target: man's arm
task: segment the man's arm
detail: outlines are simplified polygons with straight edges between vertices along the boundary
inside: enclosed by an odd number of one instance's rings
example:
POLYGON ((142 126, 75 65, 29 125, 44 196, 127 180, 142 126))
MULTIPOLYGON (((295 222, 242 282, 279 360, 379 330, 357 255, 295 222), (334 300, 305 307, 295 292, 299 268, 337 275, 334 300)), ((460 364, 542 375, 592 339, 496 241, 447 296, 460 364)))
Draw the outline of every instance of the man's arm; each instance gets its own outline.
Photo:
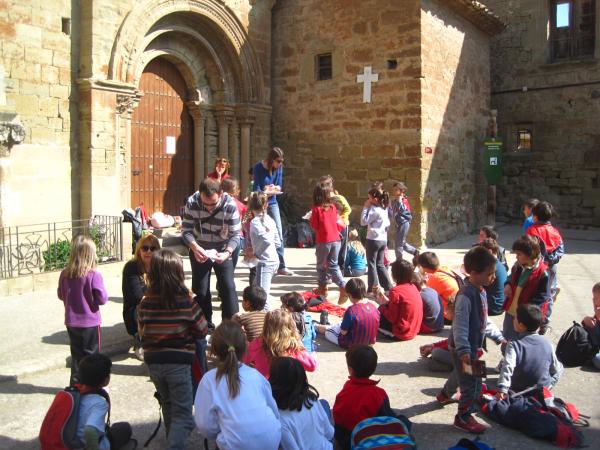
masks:
POLYGON ((512 378, 517 361, 516 352, 513 345, 513 342, 509 342, 506 348, 505 354, 503 359, 501 363, 501 368, 499 378, 497 384, 499 392, 503 394, 507 393, 510 387, 512 378))

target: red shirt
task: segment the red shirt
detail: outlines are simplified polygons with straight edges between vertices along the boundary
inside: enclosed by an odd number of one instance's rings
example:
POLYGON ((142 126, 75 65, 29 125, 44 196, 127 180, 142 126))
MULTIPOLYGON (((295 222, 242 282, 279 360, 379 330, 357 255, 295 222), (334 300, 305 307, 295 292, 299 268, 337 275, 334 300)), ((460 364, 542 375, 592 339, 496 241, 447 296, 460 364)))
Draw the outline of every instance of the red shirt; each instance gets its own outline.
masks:
POLYGON ((417 335, 421 327, 423 316, 423 303, 419 292, 415 286, 411 283, 398 284, 390 290, 388 303, 380 306, 380 312, 392 325, 392 332, 397 339, 404 340, 411 340, 417 335))
POLYGON ((312 208, 311 213, 310 223, 316 234, 316 243, 328 243, 338 241, 340 241, 340 231, 337 222, 337 210, 334 205, 330 204, 326 210, 323 206, 316 206, 312 208))
POLYGON ((335 426, 341 426, 351 431, 359 422, 365 419, 377 416, 387 396, 385 390, 377 386, 378 381, 372 380, 367 378, 349 377, 341 391, 337 394, 333 408, 333 415, 335 426))

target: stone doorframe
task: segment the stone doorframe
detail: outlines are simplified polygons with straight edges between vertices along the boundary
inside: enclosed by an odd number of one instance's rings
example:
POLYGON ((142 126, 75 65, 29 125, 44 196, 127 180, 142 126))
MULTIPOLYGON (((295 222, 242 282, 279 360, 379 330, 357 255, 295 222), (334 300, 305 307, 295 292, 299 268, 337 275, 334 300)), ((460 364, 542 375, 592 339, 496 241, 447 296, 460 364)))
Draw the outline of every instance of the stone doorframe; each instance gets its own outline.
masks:
POLYGON ((131 178, 131 115, 143 95, 137 87, 144 68, 156 56, 166 57, 177 66, 188 86, 188 97, 186 103, 194 121, 195 186, 212 168, 209 151, 208 124, 216 124, 218 140, 217 153, 232 159, 233 176, 239 179, 242 192, 246 191, 249 181, 248 173, 253 152, 253 127, 260 116, 260 135, 270 135, 270 119, 271 111, 264 87, 264 78, 258 59, 238 18, 218 0, 146 0, 137 3, 125 19, 114 42, 108 72, 108 80, 79 79, 79 90, 81 98, 80 141, 80 183, 79 210, 82 218, 98 212, 119 213, 123 208, 136 206, 130 204, 131 178), (210 23, 214 31, 203 35, 192 26, 194 19, 204 24, 210 23), (201 49, 196 52, 185 47, 187 40, 201 49), (170 33, 185 39, 160 39, 170 33), (110 129, 115 131, 111 137, 105 132, 110 129), (177 23, 183 13, 186 20, 177 23), (96 133, 100 127, 105 133, 96 133))

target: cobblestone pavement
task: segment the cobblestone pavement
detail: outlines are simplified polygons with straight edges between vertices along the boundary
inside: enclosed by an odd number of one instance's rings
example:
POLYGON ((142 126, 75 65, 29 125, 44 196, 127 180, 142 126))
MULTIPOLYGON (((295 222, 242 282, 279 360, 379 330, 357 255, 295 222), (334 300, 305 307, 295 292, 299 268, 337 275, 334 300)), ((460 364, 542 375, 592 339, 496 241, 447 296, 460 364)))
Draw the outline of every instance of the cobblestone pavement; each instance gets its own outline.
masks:
MULTIPOLYGON (((69 351, 66 333, 62 321, 62 308, 53 291, 3 298, 0 304, 0 449, 38 449, 36 438, 40 424, 54 394, 68 382, 69 372, 64 363, 69 351)), ((379 355, 379 365, 375 376, 388 393, 393 407, 413 420, 413 430, 419 449, 444 450, 466 435, 450 426, 457 406, 438 407, 434 397, 443 384, 446 374, 428 372, 419 355, 419 346, 446 336, 447 329, 435 336, 419 336, 411 342, 393 342, 382 337, 375 347, 379 355)), ((103 324, 102 330, 104 349, 113 355, 113 376, 109 387, 113 403, 111 416, 113 422, 127 420, 132 423, 136 437, 142 442, 151 434, 158 418, 158 406, 153 397, 154 388, 148 378, 145 366, 128 353, 129 342, 121 322, 122 303, 119 276, 105 279, 111 298, 110 303, 102 308, 103 324)), ((591 312, 591 286, 600 279, 600 233, 593 231, 565 230, 567 254, 558 266, 561 293, 553 314, 552 328, 547 335, 554 343, 572 322, 591 312)), ((589 448, 600 448, 600 408, 596 398, 600 380, 600 373, 586 368, 567 368, 555 391, 556 395, 576 404, 582 412, 592 416, 591 425, 584 432, 589 448)), ((310 381, 319 391, 322 397, 332 402, 347 376, 343 351, 321 339, 317 371, 309 375, 310 381)), ((286 251, 288 264, 296 273, 296 277, 276 277, 274 285, 274 295, 293 290, 306 290, 315 285, 314 251, 309 249, 290 249, 286 251)), ((551 444, 535 440, 491 422, 491 426, 482 439, 497 449, 547 449, 556 448, 551 444)), ((477 238, 473 235, 453 240, 435 249, 443 263, 458 268, 465 252, 477 238)), ((519 230, 514 225, 500 228, 502 246, 509 248, 519 230)), ((492 344, 485 358, 489 367, 494 367, 499 360, 499 349, 492 344)), ((247 282, 247 269, 241 268, 235 280, 240 293, 247 282)), ((161 449, 166 447, 163 428, 149 448, 161 449)), ((200 435, 194 431, 187 448, 202 448, 200 435)), ((493 386, 498 376, 492 373, 486 382, 493 386)))

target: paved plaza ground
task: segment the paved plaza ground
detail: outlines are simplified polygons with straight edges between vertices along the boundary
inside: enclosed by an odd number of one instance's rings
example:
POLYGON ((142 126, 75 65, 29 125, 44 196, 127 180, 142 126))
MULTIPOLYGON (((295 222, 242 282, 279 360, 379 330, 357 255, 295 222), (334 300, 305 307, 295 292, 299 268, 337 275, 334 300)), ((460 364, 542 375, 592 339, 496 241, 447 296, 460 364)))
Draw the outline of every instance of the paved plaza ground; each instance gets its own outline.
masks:
MULTIPOLYGON (((40 424, 55 393, 69 382, 69 370, 65 366, 65 360, 69 353, 67 334, 63 324, 63 309, 53 290, 4 298, 0 300, 0 449, 38 449, 36 438, 40 424)), ((434 336, 419 336, 410 342, 394 342, 381 337, 375 347, 379 355, 379 365, 375 376, 388 393, 392 407, 412 420, 414 434, 420 450, 444 450, 466 435, 450 426, 457 406, 439 407, 434 397, 444 382, 446 374, 428 372, 419 355, 419 346, 446 337, 448 328, 434 336)), ((154 388, 148 377, 146 367, 128 353, 130 340, 126 334, 121 317, 122 305, 120 267, 101 266, 111 301, 101 309, 103 318, 102 335, 104 350, 113 356, 113 376, 109 387, 112 400, 112 422, 126 420, 132 423, 135 436, 142 442, 151 434, 158 417, 158 408, 153 396, 154 388)), ((559 265, 560 296, 553 313, 552 327, 547 336, 554 344, 571 322, 591 313, 591 286, 600 279, 600 231, 564 230, 567 253, 559 265)), ((600 386, 600 373, 587 368, 573 368, 566 370, 555 390, 556 395, 576 404, 582 412, 591 416, 591 426, 583 431, 590 449, 600 449, 600 407, 597 399, 600 386)), ((348 376, 343 351, 320 338, 317 371, 309 375, 310 381, 331 404, 348 376)), ((296 272, 295 277, 277 277, 274 281, 274 296, 293 290, 306 290, 315 286, 315 258, 313 249, 286 249, 286 259, 290 268, 296 272)), ((555 447, 551 444, 530 439, 521 434, 490 422, 491 427, 482 439, 497 449, 550 449, 555 447)), ((475 235, 458 238, 434 249, 443 263, 458 268, 465 252, 476 239, 475 235)), ((504 226, 499 229, 501 236, 500 243, 508 249, 519 232, 518 226, 504 226)), ((499 361, 499 349, 492 344, 484 358, 491 368, 499 361)), ((247 269, 239 268, 236 277, 238 293, 247 285, 247 269)), ((149 448, 161 449, 166 447, 163 428, 149 448)), ((201 449, 201 436, 195 431, 189 442, 188 449, 201 449)), ((493 386, 498 376, 490 373, 487 383, 493 386)), ((497 324, 501 325, 501 318, 494 318, 497 324)), ((515 259, 510 254, 509 264, 515 259)), ((334 302, 337 294, 331 293, 334 302)))

